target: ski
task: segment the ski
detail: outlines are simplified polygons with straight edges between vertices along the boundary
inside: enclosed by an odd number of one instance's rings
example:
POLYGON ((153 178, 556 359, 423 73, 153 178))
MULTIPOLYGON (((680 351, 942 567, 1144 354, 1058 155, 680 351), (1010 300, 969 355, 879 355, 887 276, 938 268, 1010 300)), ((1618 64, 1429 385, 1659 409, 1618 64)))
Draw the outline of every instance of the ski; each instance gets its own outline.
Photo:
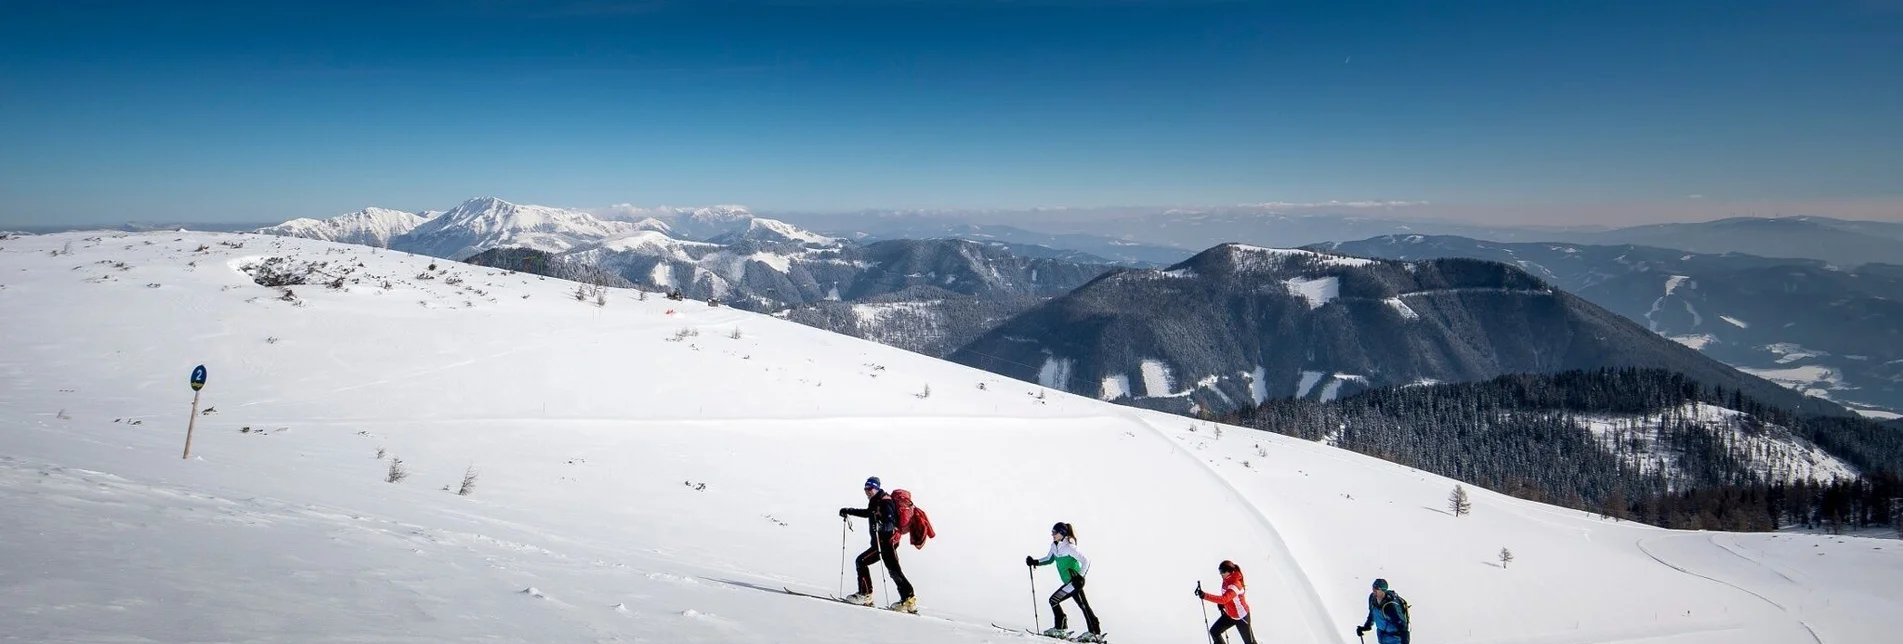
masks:
MULTIPOLYGON (((1079 639, 1082 635, 1066 638, 1049 636, 1041 632, 1029 629, 1017 628, 1011 628, 1000 626, 995 623, 989 624, 994 628, 1006 632, 1027 634, 1032 636, 1063 641, 1078 642, 1084 642, 1085 640, 1079 639)), ((1107 632, 1094 641, 1099 642, 1107 642, 1107 632)))
POLYGON ((817 594, 791 590, 790 588, 783 587, 783 591, 787 594, 797 596, 815 599, 835 602, 851 606, 858 606, 868 608, 876 608, 876 606, 858 604, 830 594, 817 594))
POLYGON ((791 590, 790 588, 782 587, 784 592, 791 595, 835 602, 847 605, 917 616, 921 615, 916 612, 910 612, 888 607, 880 607, 876 605, 870 605, 858 604, 830 594, 822 595, 791 590))

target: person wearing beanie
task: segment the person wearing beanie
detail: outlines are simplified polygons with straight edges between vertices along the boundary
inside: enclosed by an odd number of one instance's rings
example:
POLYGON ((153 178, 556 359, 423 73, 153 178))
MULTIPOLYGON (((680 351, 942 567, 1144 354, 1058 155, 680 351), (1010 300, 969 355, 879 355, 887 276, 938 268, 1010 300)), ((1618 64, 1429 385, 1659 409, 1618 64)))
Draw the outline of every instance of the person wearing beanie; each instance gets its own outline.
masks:
POLYGON ((1389 588, 1388 580, 1376 579, 1372 584, 1372 590, 1368 599, 1368 616, 1364 624, 1355 629, 1358 637, 1364 636, 1371 629, 1376 633, 1379 644, 1410 644, 1410 630, 1408 620, 1407 602, 1389 588))
POLYGON ((1194 594, 1197 598, 1217 604, 1221 607, 1220 618, 1210 627, 1209 634, 1213 644, 1223 644, 1222 634, 1233 627, 1238 631, 1244 644, 1256 644, 1251 622, 1251 616, 1246 598, 1246 584, 1239 566, 1231 561, 1225 560, 1219 564, 1218 570, 1221 575, 1222 594, 1207 594, 1202 590, 1199 582, 1194 594))
POLYGON ((1055 564, 1062 586, 1050 596, 1049 601, 1054 617, 1054 626, 1042 633, 1046 636, 1069 639, 1072 635, 1067 627, 1067 617, 1060 604, 1067 599, 1074 599, 1084 615, 1088 632, 1074 640, 1082 642, 1103 642, 1103 630, 1085 595, 1086 575, 1090 566, 1088 558, 1078 550, 1075 530, 1069 523, 1060 522, 1053 525, 1051 532, 1052 544, 1046 556, 1041 559, 1031 556, 1025 558, 1026 565, 1032 567, 1055 564))
POLYGON ((893 610, 911 613, 917 613, 914 589, 902 571, 898 558, 896 533, 899 526, 899 511, 895 502, 883 489, 879 478, 875 476, 867 478, 863 486, 867 502, 866 508, 840 508, 839 517, 857 517, 869 519, 871 546, 855 559, 858 592, 845 598, 846 602, 867 606, 873 605, 873 587, 870 570, 872 564, 882 562, 900 594, 900 600, 888 608, 893 610))

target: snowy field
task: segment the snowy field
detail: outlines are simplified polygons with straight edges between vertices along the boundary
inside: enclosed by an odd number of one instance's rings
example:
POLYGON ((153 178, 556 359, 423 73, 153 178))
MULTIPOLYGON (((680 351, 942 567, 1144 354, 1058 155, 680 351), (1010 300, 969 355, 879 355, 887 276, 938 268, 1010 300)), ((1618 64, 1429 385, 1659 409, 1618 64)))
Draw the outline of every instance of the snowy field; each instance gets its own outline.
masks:
MULTIPOLYGON (((1386 576, 1412 603, 1417 641, 1486 644, 1895 642, 1903 548, 1897 540, 1788 534, 1681 533, 1614 521, 1474 490, 1472 515, 1455 519, 1444 507, 1452 481, 1310 442, 1121 407, 752 313, 609 290, 602 306, 569 283, 363 247, 255 235, 68 233, 0 240, 0 609, 7 639, 33 641, 1004 642, 1047 641, 991 628, 1047 625, 1054 574, 1040 569, 1033 592, 1021 558, 1045 551, 1052 522, 1072 522, 1092 563, 1089 596, 1114 642, 1201 642, 1202 612, 1189 590, 1227 557, 1244 567, 1262 642, 1354 642, 1369 579, 1386 576), (912 492, 940 532, 924 549, 901 552, 924 615, 911 616, 789 596, 779 590, 839 591, 842 530, 836 508, 864 505, 858 484, 869 474, 912 492), (316 263, 341 286, 260 287, 242 269, 271 256, 316 263), (186 375, 198 363, 210 369, 189 461, 180 457, 191 398, 186 375), (479 474, 471 496, 452 492, 470 467, 479 474), (395 457, 411 472, 398 484, 384 481, 395 457)), ((854 554, 866 543, 863 524, 843 537, 854 554)))

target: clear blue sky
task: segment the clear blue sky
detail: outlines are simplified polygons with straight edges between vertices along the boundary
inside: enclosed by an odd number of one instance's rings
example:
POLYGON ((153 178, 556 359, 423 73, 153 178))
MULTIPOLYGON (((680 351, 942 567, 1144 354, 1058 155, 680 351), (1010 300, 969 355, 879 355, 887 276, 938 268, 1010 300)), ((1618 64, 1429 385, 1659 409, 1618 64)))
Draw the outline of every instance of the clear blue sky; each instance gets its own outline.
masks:
POLYGON ((0 224, 149 220, 269 220, 334 214, 368 205, 440 210, 477 194, 561 206, 741 203, 764 209, 1229 203, 1381 199, 1463 203, 1673 203, 1694 194, 1727 201, 1903 203, 1903 0, 1298 1, 816 0, 771 2, 646 0, 301 2, 73 2, 7 2, 0 28, 0 224))

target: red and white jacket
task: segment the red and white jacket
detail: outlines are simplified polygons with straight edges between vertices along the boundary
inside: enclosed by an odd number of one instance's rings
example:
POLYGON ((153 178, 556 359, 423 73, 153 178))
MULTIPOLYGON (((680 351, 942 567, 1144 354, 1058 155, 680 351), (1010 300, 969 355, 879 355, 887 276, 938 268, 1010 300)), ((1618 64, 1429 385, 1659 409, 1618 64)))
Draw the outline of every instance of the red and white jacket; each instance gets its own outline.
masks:
POLYGON ((1225 615, 1236 620, 1244 619, 1250 614, 1246 597, 1246 585, 1242 574, 1239 570, 1222 576, 1222 590, 1221 594, 1205 593, 1203 598, 1207 601, 1218 604, 1225 615))

